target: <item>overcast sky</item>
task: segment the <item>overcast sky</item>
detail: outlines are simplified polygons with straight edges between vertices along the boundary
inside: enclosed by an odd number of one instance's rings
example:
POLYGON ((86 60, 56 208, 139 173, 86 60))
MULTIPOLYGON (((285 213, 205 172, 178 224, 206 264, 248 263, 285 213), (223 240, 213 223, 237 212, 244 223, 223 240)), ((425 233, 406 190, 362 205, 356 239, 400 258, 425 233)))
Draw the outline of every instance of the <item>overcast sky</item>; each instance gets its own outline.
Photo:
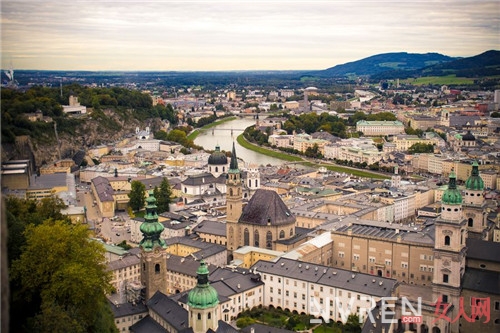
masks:
POLYGON ((380 53, 407 51, 411 53, 436 52, 451 56, 471 56, 493 49, 500 50, 500 1, 420 0, 377 1, 371 0, 287 1, 173 1, 165 0, 125 1, 103 0, 27 1, 1 0, 1 38, 2 68, 28 69, 81 70, 188 70, 323 69, 380 53))

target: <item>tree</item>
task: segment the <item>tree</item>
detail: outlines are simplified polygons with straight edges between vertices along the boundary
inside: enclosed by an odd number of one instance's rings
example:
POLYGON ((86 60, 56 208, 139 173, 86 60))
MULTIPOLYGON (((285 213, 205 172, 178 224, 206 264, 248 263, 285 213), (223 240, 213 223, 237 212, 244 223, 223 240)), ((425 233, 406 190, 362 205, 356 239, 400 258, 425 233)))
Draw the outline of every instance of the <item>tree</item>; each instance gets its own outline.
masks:
POLYGON ((166 212, 170 211, 169 210, 169 206, 172 201, 171 197, 172 195, 172 191, 169 183, 167 178, 163 178, 159 188, 157 187, 154 188, 154 195, 156 199, 156 203, 158 210, 159 213, 166 212))
POLYGON ((87 226, 79 224, 75 225, 49 219, 45 221, 40 225, 29 225, 26 229, 26 244, 20 257, 13 262, 11 272, 12 285, 20 287, 13 290, 13 304, 12 313, 23 318, 16 318, 15 323, 24 324, 23 330, 37 332, 117 332, 113 316, 107 302, 105 294, 111 292, 110 275, 106 268, 105 259, 105 249, 99 242, 89 240, 89 230, 87 226))
POLYGON ((408 151, 410 154, 423 153, 432 153, 434 150, 434 146, 431 144, 419 143, 415 143, 410 147, 408 151))
POLYGON ((142 183, 138 181, 132 181, 131 186, 131 190, 129 194, 128 193, 129 201, 129 206, 135 211, 139 211, 144 206, 145 202, 145 185, 142 183))

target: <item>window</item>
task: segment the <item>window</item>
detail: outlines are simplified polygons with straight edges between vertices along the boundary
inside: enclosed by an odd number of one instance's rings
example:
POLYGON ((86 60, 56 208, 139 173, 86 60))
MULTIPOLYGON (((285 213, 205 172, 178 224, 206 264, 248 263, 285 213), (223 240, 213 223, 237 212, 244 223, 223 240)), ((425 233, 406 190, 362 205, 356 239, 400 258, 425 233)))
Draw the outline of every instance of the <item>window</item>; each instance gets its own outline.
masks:
POLYGON ((287 290, 286 289, 285 294, 288 298, 289 294, 289 291, 287 290))
POLYGON ((279 236, 280 240, 281 239, 285 238, 285 234, 284 230, 281 230, 279 236))
POLYGON ((449 246, 450 244, 450 236, 446 235, 448 236, 445 236, 444 240, 444 244, 445 246, 449 246))
POLYGON ((155 264, 155 273, 158 274, 160 273, 160 264, 155 264))
POLYGON ((369 257, 369 262, 371 263, 375 263, 375 257, 369 257))
POLYGON ((272 249, 272 235, 271 231, 268 231, 266 234, 266 248, 268 249, 272 249))
POLYGON ((209 312, 207 316, 208 319, 211 319, 211 313, 209 312))
POLYGON ((448 283, 449 279, 449 275, 447 274, 443 274, 443 283, 448 283))
POLYGON ((278 295, 281 295, 281 289, 278 289, 278 295))
POLYGON ((201 313, 198 313, 197 315, 197 319, 200 320, 201 320, 201 313))
POLYGON ((385 263, 386 266, 391 266, 391 260, 387 260, 386 258, 385 263))
POLYGON ((357 261, 359 260, 360 256, 358 254, 354 254, 353 257, 354 260, 357 261))
POLYGON ((341 259, 342 258, 345 256, 344 252, 339 252, 338 255, 341 259))
POLYGON ((294 292, 294 298, 297 298, 297 294, 298 293, 294 292))
POLYGON ((270 287, 270 293, 273 293, 273 287, 270 287))
POLYGON ((402 262, 401 265, 402 268, 408 268, 408 263, 406 262, 402 262))
POLYGON ((495 301, 494 308, 496 310, 500 310, 500 301, 495 301))
POLYGON ((259 234, 258 230, 255 230, 254 233, 254 245, 257 247, 259 247, 259 234))
POLYGON ((470 218, 468 220, 468 227, 473 227, 473 220, 474 219, 470 218))
POLYGON ((249 232, 248 228, 245 228, 244 231, 244 246, 248 246, 250 245, 249 238, 249 232))

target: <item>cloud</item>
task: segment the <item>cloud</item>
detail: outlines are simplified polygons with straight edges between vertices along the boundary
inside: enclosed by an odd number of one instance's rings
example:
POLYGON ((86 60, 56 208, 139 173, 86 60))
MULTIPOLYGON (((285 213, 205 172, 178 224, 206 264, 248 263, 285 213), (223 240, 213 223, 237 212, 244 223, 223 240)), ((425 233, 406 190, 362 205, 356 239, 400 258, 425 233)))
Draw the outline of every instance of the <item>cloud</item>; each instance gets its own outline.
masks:
POLYGON ((164 70, 271 69, 320 69, 379 53, 397 51, 420 52, 438 52, 453 56, 469 56, 491 49, 499 49, 500 9, 496 1, 415 1, 409 2, 381 1, 256 1, 252 2, 200 1, 183 2, 171 1, 51 1, 43 2, 3 0, 1 13, 2 37, 2 60, 10 58, 17 68, 58 69, 151 69, 164 70))

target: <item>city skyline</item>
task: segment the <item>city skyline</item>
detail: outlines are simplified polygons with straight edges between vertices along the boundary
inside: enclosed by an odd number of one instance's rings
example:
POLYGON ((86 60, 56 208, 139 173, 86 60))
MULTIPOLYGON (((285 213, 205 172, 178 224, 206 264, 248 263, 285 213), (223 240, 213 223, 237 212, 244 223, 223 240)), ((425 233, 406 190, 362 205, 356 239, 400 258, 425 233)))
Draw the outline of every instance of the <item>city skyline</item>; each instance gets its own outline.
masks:
POLYGON ((495 1, 415 1, 407 3, 370 1, 331 2, 319 1, 277 1, 267 2, 193 1, 183 2, 163 0, 135 1, 79 1, 67 3, 59 1, 44 2, 3 0, 1 5, 2 53, 2 68, 53 70, 208 70, 309 70, 324 69, 381 53, 396 52, 422 53, 435 52, 450 56, 467 57, 500 47, 500 4, 495 1))

